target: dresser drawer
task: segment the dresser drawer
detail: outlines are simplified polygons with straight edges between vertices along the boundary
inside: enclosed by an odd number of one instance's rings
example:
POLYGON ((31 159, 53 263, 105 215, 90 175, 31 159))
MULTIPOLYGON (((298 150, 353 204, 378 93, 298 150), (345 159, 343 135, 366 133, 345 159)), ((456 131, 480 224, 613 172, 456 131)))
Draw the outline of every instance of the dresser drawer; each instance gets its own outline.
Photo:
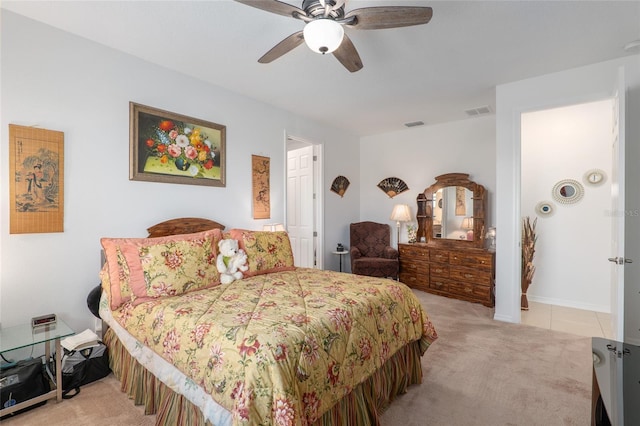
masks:
POLYGON ((449 251, 434 249, 432 250, 431 250, 429 254, 429 258, 430 262, 437 263, 446 263, 448 264, 450 260, 450 255, 449 251))
POLYGON ((439 278, 435 278, 437 279, 431 279, 428 287, 434 290, 445 292, 449 292, 449 283, 447 280, 439 278))
POLYGON ((425 274, 429 274, 430 267, 429 263, 416 261, 412 259, 401 258, 399 263, 401 272, 411 272, 425 274))
POLYGON ((448 278, 450 275, 450 269, 448 265, 444 264, 435 263, 430 266, 430 275, 433 279, 435 277, 444 278, 448 278))
POLYGON ((411 273, 406 273, 400 272, 399 277, 400 282, 412 288, 422 289, 424 290, 428 289, 429 283, 428 276, 418 275, 411 273))
POLYGON ((489 286, 492 284, 492 277, 490 271, 485 271, 476 269, 456 267, 451 267, 450 269, 449 276, 451 280, 454 280, 474 283, 482 285, 489 286))
POLYGON ((404 258, 409 258, 414 260, 418 260, 422 259, 423 260, 428 261, 428 256, 429 250, 425 247, 420 246, 416 245, 404 244, 400 244, 398 249, 401 260, 404 258))
POLYGON ((451 293, 457 294, 462 296, 471 297, 484 300, 488 300, 490 296, 490 287, 488 286, 478 285, 470 283, 456 282, 448 282, 448 288, 451 293))
POLYGON ((450 252, 450 259, 449 261, 451 265, 457 265, 469 267, 486 270, 488 271, 492 270, 493 262, 493 256, 490 254, 481 253, 477 254, 464 253, 456 252, 450 252))

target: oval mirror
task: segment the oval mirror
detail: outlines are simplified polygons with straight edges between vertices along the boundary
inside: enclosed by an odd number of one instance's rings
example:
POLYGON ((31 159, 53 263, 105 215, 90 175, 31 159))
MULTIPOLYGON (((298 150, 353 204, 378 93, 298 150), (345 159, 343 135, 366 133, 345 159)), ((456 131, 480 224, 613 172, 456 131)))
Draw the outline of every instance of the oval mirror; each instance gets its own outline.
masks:
POLYGON ((596 186, 604 183, 606 179, 606 175, 604 171, 597 169, 593 169, 586 172, 583 177, 583 181, 587 184, 592 186, 596 186))
POLYGON ((574 180, 570 179, 566 179, 558 182, 554 187, 552 191, 553 198, 558 202, 564 204, 569 204, 578 202, 582 198, 584 193, 584 189, 582 185, 578 182, 574 180))
POLYGON ((536 213, 540 216, 546 217, 551 216, 554 212, 554 207, 552 203, 548 201, 542 201, 537 204, 535 209, 536 213))

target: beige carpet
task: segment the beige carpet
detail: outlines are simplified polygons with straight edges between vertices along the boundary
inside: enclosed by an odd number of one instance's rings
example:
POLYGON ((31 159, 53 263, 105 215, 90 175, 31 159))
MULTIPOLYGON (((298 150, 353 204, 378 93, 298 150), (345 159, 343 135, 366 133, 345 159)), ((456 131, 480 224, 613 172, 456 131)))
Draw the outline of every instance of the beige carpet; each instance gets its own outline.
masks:
MULTIPOLYGON (((492 309, 480 305, 439 297, 414 290, 432 319, 440 336, 423 358, 424 377, 423 384, 411 387, 408 393, 396 399, 382 417, 383 426, 525 425, 590 425, 591 360, 590 339, 533 327, 492 321, 492 309)), ((59 404, 52 402, 2 422, 2 426, 25 425, 154 425, 155 416, 144 416, 141 407, 136 407, 119 389, 119 384, 111 374, 105 379, 83 387, 80 394, 72 400, 66 400, 59 404)))

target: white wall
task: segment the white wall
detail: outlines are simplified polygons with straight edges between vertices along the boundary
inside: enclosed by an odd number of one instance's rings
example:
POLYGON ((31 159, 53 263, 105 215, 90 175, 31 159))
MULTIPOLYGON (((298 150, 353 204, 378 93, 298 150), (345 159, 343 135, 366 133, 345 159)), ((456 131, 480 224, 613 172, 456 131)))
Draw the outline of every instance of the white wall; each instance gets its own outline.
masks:
MULTIPOLYGON (((495 224, 494 202, 495 196, 495 117, 491 115, 448 123, 409 129, 361 138, 360 151, 361 166, 360 171, 361 196, 360 219, 389 224, 392 228, 392 245, 396 243, 396 224, 389 219, 394 204, 409 204, 414 222, 417 211, 416 197, 435 181, 436 176, 453 172, 468 173, 471 179, 484 186, 487 191, 487 209, 486 228, 495 224), (409 190, 391 199, 377 187, 378 182, 387 177, 398 177, 408 184, 409 190)), ((400 242, 407 242, 406 224, 402 224, 400 242)))
POLYGON ((537 218, 537 238, 534 262, 535 270, 532 284, 528 290, 528 300, 603 312, 610 312, 610 265, 607 261, 611 251, 611 216, 607 214, 611 207, 611 152, 612 100, 606 100, 527 113, 521 117, 522 129, 521 212, 523 217, 528 216, 533 220, 537 218), (562 179, 573 179, 584 186, 584 196, 577 204, 562 204, 554 200, 551 195, 553 186, 562 179), (603 184, 592 186, 584 182, 583 177, 586 171, 595 168, 603 170, 608 178, 603 184), (536 206, 540 201, 549 202, 554 206, 553 214, 539 216, 536 212, 536 206))
POLYGON ((93 325, 93 319, 86 306, 86 295, 98 282, 101 237, 144 237, 146 227, 171 218, 190 216, 211 218, 231 227, 258 229, 266 222, 284 222, 285 133, 324 144, 324 187, 329 188, 333 178, 340 174, 349 175, 352 185, 344 198, 325 195, 325 238, 328 242, 324 254, 325 264, 334 259, 330 253, 335 241, 345 240, 348 223, 359 217, 359 153, 358 138, 336 128, 315 122, 160 67, 3 10, 1 18, 1 152, 0 174, 3 183, 0 189, 0 322, 3 327, 28 321, 33 316, 54 311, 78 332, 93 325), (129 181, 129 100, 226 125, 227 129, 227 186, 222 188, 129 181), (63 233, 9 235, 8 152, 8 127, 10 123, 64 131, 65 176, 65 216, 63 233), (255 221, 251 216, 251 154, 271 157, 271 220, 255 221))
MULTIPOLYGON (((640 193, 637 189, 637 184, 640 180, 640 171, 637 166, 640 160, 640 121, 636 119, 640 113, 640 55, 600 63, 503 85, 496 87, 497 181, 496 219, 497 223, 496 308, 495 319, 513 322, 520 322, 520 219, 521 215, 520 200, 520 115, 525 112, 606 99, 612 96, 619 67, 624 67, 627 85, 626 132, 626 200, 628 212, 637 212, 640 205, 640 193)), ((627 214, 625 248, 625 256, 635 261, 625 267, 625 339, 632 342, 640 342, 640 271, 638 265, 640 261, 640 217, 627 214)), ((587 247, 590 243, 588 237, 584 242, 587 247)))

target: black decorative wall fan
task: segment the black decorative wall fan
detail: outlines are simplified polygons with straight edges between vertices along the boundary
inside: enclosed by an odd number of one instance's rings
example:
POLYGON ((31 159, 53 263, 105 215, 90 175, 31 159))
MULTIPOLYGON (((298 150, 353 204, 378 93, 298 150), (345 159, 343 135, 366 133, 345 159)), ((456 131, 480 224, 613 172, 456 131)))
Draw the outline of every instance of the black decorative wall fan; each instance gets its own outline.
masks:
POLYGON ((269 12, 301 20, 306 23, 304 29, 294 33, 284 39, 260 58, 257 62, 264 63, 269 63, 297 47, 305 40, 311 49, 321 54, 332 53, 344 67, 351 72, 355 72, 361 69, 363 65, 356 48, 342 27, 346 27, 350 29, 383 29, 419 25, 428 23, 433 15, 431 7, 407 6, 389 6, 367 7, 344 12, 346 0, 303 0, 301 8, 275 0, 235 0, 242 3, 269 12))
POLYGON ((391 198, 392 198, 399 194, 408 190, 409 189, 406 183, 402 180, 396 177, 389 177, 379 182, 377 186, 391 198))
POLYGON ((331 187, 331 191, 334 192, 342 197, 343 197, 347 189, 350 184, 350 181, 345 177, 340 175, 335 178, 333 182, 331 187))

